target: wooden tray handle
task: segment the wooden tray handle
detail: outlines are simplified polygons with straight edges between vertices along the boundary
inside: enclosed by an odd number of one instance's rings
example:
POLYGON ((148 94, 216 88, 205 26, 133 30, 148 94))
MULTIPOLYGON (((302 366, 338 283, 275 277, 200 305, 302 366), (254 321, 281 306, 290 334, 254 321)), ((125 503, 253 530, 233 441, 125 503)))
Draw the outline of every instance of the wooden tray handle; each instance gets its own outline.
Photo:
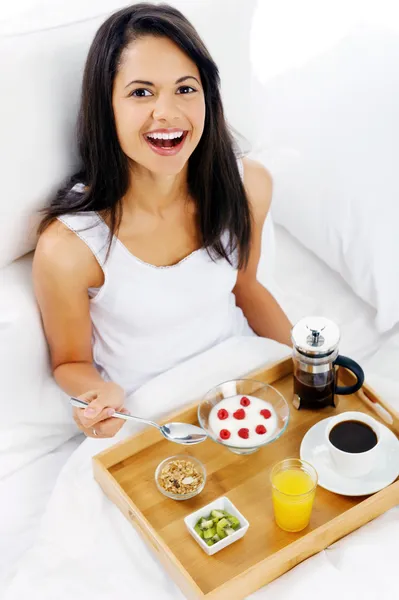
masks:
MULTIPOLYGON (((382 400, 370 386, 365 383, 361 389, 356 392, 356 395, 372 410, 399 436, 399 413, 391 406, 382 400)), ((340 367, 338 371, 339 379, 346 384, 352 384, 357 380, 353 373, 344 368, 340 367)))
POLYGON ((127 515, 130 521, 139 533, 144 539, 149 541, 153 549, 157 554, 161 553, 161 549, 156 541, 153 537, 141 522, 140 518, 132 511, 129 506, 127 513, 127 515))

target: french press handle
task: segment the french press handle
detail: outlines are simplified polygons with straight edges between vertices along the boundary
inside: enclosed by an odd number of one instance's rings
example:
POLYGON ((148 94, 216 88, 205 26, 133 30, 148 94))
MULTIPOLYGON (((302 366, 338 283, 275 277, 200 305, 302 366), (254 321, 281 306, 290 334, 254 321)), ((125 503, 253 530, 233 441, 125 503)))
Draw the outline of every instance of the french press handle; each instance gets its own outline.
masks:
POLYGON ((344 367, 352 372, 357 378, 357 382, 350 386, 336 386, 335 393, 339 395, 347 395, 352 394, 358 391, 362 387, 365 378, 363 369, 359 364, 350 358, 339 354, 334 363, 335 365, 344 367))

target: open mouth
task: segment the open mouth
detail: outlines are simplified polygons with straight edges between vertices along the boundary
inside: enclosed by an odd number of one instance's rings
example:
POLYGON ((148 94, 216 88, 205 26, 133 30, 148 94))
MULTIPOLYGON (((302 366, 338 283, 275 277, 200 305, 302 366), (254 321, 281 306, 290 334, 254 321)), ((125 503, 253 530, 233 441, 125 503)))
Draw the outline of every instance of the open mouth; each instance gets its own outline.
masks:
POLYGON ((152 149, 156 152, 160 154, 174 154, 178 152, 183 145, 189 131, 179 131, 181 132, 165 133, 155 133, 145 134, 144 136, 147 142, 152 149))

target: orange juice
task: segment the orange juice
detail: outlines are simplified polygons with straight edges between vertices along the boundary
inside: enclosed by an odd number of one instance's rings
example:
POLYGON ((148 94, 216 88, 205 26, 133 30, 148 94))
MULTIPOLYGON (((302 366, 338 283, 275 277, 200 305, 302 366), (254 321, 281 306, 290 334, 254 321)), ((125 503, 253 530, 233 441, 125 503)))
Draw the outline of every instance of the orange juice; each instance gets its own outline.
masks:
MULTIPOLYGON (((309 469, 303 471, 303 463, 300 467, 288 464, 279 468, 279 464, 274 468, 271 476, 272 484, 272 494, 275 518, 279 527, 285 531, 296 532, 300 531, 306 527, 309 523, 316 489, 317 479, 317 474, 314 475, 309 469)), ((295 459, 288 459, 285 463, 297 460, 295 459)), ((299 463, 303 462, 298 460, 299 463)))

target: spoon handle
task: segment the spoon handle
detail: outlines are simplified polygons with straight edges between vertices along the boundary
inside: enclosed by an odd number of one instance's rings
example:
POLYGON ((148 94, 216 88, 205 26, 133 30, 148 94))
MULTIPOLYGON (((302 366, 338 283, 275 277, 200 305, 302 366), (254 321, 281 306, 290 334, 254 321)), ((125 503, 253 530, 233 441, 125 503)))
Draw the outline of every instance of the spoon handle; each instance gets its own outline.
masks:
MULTIPOLYGON (((127 420, 132 420, 136 422, 140 422, 145 423, 160 429, 160 427, 157 423, 129 414, 127 414, 116 411, 112 416, 113 417, 122 419, 127 420)), ((71 405, 76 406, 74 407, 85 409, 90 403, 71 396, 70 401, 71 405)))

